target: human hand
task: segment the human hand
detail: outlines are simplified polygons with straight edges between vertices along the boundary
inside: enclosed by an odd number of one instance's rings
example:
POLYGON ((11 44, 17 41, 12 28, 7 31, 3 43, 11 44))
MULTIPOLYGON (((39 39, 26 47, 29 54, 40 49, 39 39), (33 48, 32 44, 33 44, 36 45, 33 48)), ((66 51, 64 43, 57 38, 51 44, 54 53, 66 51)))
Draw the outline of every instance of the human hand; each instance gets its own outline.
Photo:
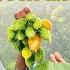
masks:
POLYGON ((62 56, 61 56, 59 52, 54 52, 54 53, 50 55, 51 60, 56 63, 59 63, 57 62, 61 63, 65 63, 65 61, 62 56))
POLYGON ((20 10, 16 13, 14 14, 16 15, 14 15, 16 19, 19 19, 23 17, 23 18, 26 17, 27 14, 31 12, 31 10, 27 7, 24 8, 20 10))
POLYGON ((26 70, 26 66, 27 67, 25 63, 25 60, 22 56, 20 52, 17 57, 16 64, 16 70, 26 70))

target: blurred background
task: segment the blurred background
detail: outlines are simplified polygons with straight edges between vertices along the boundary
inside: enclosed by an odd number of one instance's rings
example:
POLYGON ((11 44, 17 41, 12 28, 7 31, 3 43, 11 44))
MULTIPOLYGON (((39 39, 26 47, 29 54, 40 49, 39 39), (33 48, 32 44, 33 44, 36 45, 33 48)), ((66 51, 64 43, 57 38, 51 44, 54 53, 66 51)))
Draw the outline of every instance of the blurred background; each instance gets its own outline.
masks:
POLYGON ((0 70, 15 70, 15 63, 17 55, 17 53, 13 46, 7 39, 7 34, 6 34, 8 26, 9 26, 14 19, 14 14, 25 7, 30 7, 35 15, 36 15, 41 18, 47 18, 51 20, 53 24, 52 36, 52 40, 51 44, 47 43, 47 41, 43 41, 42 45, 45 47, 43 48, 47 50, 45 50, 47 60, 49 56, 49 55, 54 52, 56 51, 60 52, 60 53, 64 58, 67 62, 70 62, 70 15, 69 17, 70 13, 70 2, 55 2, 39 1, 20 1, 16 0, 12 1, 2 0, 4 1, 0 2, 0 70))
MULTIPOLYGON (((19 0, 20 1, 70 1, 70 0, 19 0)), ((7 1, 15 1, 13 0, 5 0, 7 1)), ((4 0, 0 0, 0 1, 4 1, 4 0)), ((15 0, 17 1, 19 1, 17 0, 15 0)))

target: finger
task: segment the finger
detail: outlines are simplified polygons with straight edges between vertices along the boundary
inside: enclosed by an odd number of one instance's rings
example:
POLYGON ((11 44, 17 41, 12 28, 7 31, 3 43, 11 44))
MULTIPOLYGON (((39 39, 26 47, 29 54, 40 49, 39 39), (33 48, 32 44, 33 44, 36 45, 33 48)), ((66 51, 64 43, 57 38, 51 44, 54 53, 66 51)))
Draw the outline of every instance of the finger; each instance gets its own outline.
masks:
POLYGON ((25 11, 26 15, 27 14, 31 12, 31 9, 27 7, 26 7, 22 10, 25 11))
POLYGON ((55 52, 54 55, 55 55, 55 59, 59 62, 64 63, 65 61, 59 53, 60 52, 55 52))
POLYGON ((20 19, 22 16, 21 17, 20 13, 16 13, 14 17, 17 19, 20 19))
POLYGON ((57 63, 56 59, 54 54, 51 54, 50 57, 53 62, 57 63))
POLYGON ((15 14, 15 18, 18 19, 23 18, 21 17, 25 18, 27 14, 31 12, 31 10, 27 7, 24 8, 17 13, 15 14))
POLYGON ((22 16, 21 17, 25 18, 27 14, 26 15, 25 11, 22 10, 18 13, 22 16))

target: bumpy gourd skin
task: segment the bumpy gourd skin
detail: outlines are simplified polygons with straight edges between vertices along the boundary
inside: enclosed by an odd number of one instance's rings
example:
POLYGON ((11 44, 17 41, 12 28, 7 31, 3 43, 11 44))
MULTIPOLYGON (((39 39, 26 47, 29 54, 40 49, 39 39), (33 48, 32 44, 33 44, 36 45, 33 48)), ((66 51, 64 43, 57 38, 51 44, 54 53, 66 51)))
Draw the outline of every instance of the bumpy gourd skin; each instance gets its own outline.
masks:
POLYGON ((42 49, 39 49, 35 54, 35 60, 39 62, 41 62, 44 58, 44 53, 42 49))
POLYGON ((22 55, 25 59, 25 60, 29 59, 32 55, 32 51, 27 47, 25 47, 22 51, 22 55))
POLYGON ((46 28, 46 29, 51 31, 52 29, 52 22, 48 19, 43 19, 43 27, 46 28))
POLYGON ((33 26, 36 30, 37 30, 42 27, 42 20, 39 18, 37 18, 34 23, 33 26))
POLYGON ((8 40, 12 42, 15 41, 16 32, 12 30, 9 28, 7 30, 7 34, 8 40))
POLYGON ((26 17, 27 20, 31 22, 35 22, 36 18, 36 16, 32 13, 28 13, 26 17))
POLYGON ((27 23, 25 19, 23 18, 21 18, 18 20, 17 21, 14 26, 15 26, 14 29, 15 30, 24 30, 26 27, 26 23, 27 23))
POLYGON ((37 52, 38 49, 39 51, 41 39, 38 35, 35 35, 35 36, 31 38, 28 40, 28 44, 31 50, 35 52, 37 52))
POLYGON ((31 27, 27 27, 26 31, 24 32, 26 32, 26 36, 29 38, 33 37, 34 35, 35 37, 36 31, 31 27))
POLYGON ((40 34, 42 38, 51 42, 51 36, 52 38, 51 33, 51 32, 45 28, 41 28, 40 30, 40 34))
POLYGON ((32 69, 34 64, 35 64, 35 56, 33 55, 27 60, 25 60, 26 65, 30 68, 28 69, 32 69))

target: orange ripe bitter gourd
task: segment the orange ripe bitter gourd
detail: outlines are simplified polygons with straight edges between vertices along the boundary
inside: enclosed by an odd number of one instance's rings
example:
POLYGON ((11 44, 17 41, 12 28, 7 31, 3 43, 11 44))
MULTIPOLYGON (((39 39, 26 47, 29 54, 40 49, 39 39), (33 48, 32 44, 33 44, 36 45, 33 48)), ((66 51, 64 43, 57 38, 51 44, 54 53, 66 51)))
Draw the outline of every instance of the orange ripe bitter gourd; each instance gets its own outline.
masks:
POLYGON ((36 51, 40 48, 40 44, 41 40, 39 36, 37 35, 33 36, 35 37, 29 39, 28 42, 30 49, 34 51, 34 52, 38 52, 36 51))
POLYGON ((51 31, 52 29, 52 22, 50 20, 46 19, 44 19, 43 22, 43 27, 51 31))

